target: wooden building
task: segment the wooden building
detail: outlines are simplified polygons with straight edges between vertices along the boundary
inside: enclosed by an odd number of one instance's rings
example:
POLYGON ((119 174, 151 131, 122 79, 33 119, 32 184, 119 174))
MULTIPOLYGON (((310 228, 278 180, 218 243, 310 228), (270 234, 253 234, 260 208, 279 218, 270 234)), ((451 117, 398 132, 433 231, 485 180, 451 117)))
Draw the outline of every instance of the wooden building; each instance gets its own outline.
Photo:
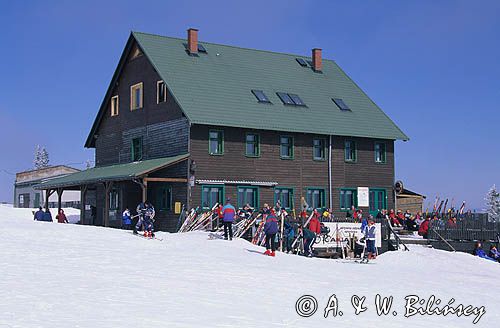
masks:
POLYGON ((126 206, 134 208, 141 199, 148 199, 157 209, 156 229, 175 231, 178 215, 175 210, 175 203, 182 203, 188 208, 200 206, 206 208, 229 197, 238 208, 247 202, 256 207, 279 200, 285 207, 299 209, 302 196, 312 208, 331 207, 337 216, 344 216, 349 207, 363 198, 362 208, 371 212, 394 206, 394 141, 409 139, 372 100, 346 75, 334 61, 323 59, 321 49, 312 49, 311 57, 249 49, 198 41, 198 30, 189 29, 187 39, 182 39, 132 32, 126 45, 85 144, 89 148, 95 148, 96 168, 43 184, 39 188, 50 190, 58 188, 82 190, 82 204, 89 191, 95 195, 96 217, 93 224, 118 225, 120 214, 126 206))

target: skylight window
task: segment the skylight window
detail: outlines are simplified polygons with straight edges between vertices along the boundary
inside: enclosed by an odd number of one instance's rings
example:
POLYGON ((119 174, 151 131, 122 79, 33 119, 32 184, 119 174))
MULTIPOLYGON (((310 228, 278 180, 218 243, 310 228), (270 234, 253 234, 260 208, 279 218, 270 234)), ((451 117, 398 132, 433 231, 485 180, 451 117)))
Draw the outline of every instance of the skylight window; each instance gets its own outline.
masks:
POLYGON ((296 60, 301 66, 306 67, 308 66, 306 61, 304 59, 300 58, 296 58, 296 60))
POLYGON ((284 104, 291 105, 296 105, 287 93, 278 92, 277 94, 280 99, 281 99, 284 104))
POLYGON ((299 96, 295 94, 288 94, 290 98, 291 98, 295 105, 300 106, 305 106, 305 104, 299 96))
POLYGON ((295 94, 291 94, 280 92, 277 93, 278 96, 282 101, 285 105, 305 106, 307 106, 305 104, 299 96, 295 94))
POLYGON ((252 92, 256 98, 257 98, 259 102, 266 103, 270 103, 270 101, 267 96, 266 96, 262 90, 252 90, 252 92))
POLYGON ((350 111, 351 109, 349 107, 342 99, 338 98, 332 98, 332 99, 334 102, 339 108, 340 109, 344 111, 350 111))
POLYGON ((207 53, 207 51, 203 45, 199 43, 198 44, 198 52, 205 53, 207 53))

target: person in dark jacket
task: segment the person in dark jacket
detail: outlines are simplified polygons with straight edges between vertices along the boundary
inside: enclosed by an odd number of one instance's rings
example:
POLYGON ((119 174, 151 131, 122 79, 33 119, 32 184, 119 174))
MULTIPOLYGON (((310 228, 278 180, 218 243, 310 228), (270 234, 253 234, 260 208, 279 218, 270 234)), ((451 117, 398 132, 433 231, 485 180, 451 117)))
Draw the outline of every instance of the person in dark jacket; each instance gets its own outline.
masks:
POLYGON ((477 256, 481 258, 489 260, 496 261, 494 258, 488 256, 482 248, 482 244, 480 242, 476 242, 475 247, 473 251, 473 255, 477 256))
POLYGON ((266 250, 264 254, 267 255, 271 256, 275 256, 276 245, 275 238, 278 231, 278 221, 274 210, 271 210, 269 215, 267 216, 266 221, 264 225, 264 231, 266 238, 266 250))
POLYGON ((310 230, 301 226, 300 225, 298 229, 299 231, 299 235, 301 235, 304 240, 304 255, 311 257, 313 255, 311 247, 315 240, 315 234, 310 230))
POLYGON ((231 203, 230 199, 228 197, 226 204, 222 209, 221 214, 222 212, 224 227, 224 239, 228 241, 228 236, 231 241, 233 236, 232 225, 236 215, 236 210, 232 204, 231 203))
POLYGON ((44 211, 43 213, 42 207, 39 207, 38 212, 37 210, 34 214, 34 220, 39 221, 43 221, 44 215, 44 211))
POLYGON ((64 209, 59 209, 59 211, 57 215, 56 214, 56 219, 58 223, 68 223, 67 217, 66 216, 63 210, 64 209))
POLYGON ((47 209, 46 207, 45 212, 43 216, 43 221, 51 222, 53 221, 52 216, 48 207, 47 209))
POLYGON ((286 249, 287 253, 291 252, 293 251, 292 246, 296 234, 295 231, 296 230, 294 226, 290 223, 286 221, 285 220, 284 227, 284 235, 286 243, 286 249))
POLYGON ((490 257, 494 259, 499 262, 500 262, 500 253, 495 245, 491 245, 490 248, 488 255, 490 257))

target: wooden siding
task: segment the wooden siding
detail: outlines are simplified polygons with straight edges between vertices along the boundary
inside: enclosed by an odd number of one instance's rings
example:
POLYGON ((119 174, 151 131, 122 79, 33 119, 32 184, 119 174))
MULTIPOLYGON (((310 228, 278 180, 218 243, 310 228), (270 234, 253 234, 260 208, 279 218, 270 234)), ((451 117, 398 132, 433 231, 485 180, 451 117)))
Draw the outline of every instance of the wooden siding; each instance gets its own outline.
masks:
POLYGON ((107 110, 97 130, 96 149, 96 166, 131 162, 129 139, 134 135, 145 135, 143 156, 148 159, 182 154, 187 152, 188 136, 188 122, 169 90, 167 90, 167 101, 157 105, 157 82, 161 79, 145 55, 132 59, 128 59, 112 92, 112 96, 119 95, 119 112, 117 116, 111 117, 111 107, 109 102, 106 106, 107 110), (130 86, 143 81, 143 108, 132 111, 130 109, 130 86), (166 142, 166 147, 160 147, 166 142))
MULTIPOLYGON (((196 179, 233 180, 242 180, 278 182, 278 187, 288 187, 294 189, 294 198, 295 210, 299 210, 301 196, 306 197, 307 188, 325 188, 325 200, 327 207, 329 202, 328 161, 319 161, 313 160, 313 138, 325 138, 325 155, 328 160, 328 137, 297 133, 283 133, 272 131, 260 131, 232 128, 224 128, 199 125, 192 125, 191 130, 190 151, 192 160, 197 162, 196 179), (224 129, 224 154, 220 156, 213 156, 208 154, 208 134, 211 129, 224 129), (260 158, 245 157, 245 135, 249 132, 259 133, 260 137, 260 158), (288 135, 294 137, 294 159, 280 159, 279 135, 288 135)), ((394 168, 393 141, 385 140, 387 160, 385 164, 375 164, 374 147, 375 140, 363 138, 354 138, 357 144, 357 163, 345 163, 344 158, 344 137, 333 137, 332 144, 333 209, 336 216, 345 216, 345 212, 340 211, 340 189, 346 187, 361 187, 382 188, 386 190, 388 208, 393 204, 392 186, 394 179, 394 168)), ((274 204, 274 187, 259 187, 260 207, 265 203, 274 204)), ((201 186, 197 184, 192 188, 190 201, 192 206, 197 206, 201 204, 201 186)), ((236 206, 237 192, 237 185, 225 185, 225 197, 230 197, 236 206)))

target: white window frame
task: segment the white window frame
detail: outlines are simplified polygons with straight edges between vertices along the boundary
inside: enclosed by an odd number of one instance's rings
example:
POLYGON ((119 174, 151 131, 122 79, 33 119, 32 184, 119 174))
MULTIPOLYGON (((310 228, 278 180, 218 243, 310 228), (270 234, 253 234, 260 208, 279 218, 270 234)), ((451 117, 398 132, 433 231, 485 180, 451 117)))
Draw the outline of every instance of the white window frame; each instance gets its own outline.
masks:
POLYGON ((110 108, 111 106, 111 116, 115 116, 119 115, 119 97, 117 94, 115 97, 114 95, 111 99, 110 108), (116 99, 116 109, 114 105, 113 107, 114 102, 113 99, 116 99))
POLYGON ((162 80, 158 81, 157 82, 157 104, 160 104, 160 84, 163 83, 165 89, 164 92, 164 98, 162 102, 166 102, 167 100, 167 88, 165 82, 162 80))
POLYGON ((132 111, 143 108, 143 92, 144 94, 143 86, 143 82, 142 82, 135 84, 130 87, 130 110, 132 111), (140 106, 138 107, 134 107, 134 90, 138 88, 140 88, 140 106))

